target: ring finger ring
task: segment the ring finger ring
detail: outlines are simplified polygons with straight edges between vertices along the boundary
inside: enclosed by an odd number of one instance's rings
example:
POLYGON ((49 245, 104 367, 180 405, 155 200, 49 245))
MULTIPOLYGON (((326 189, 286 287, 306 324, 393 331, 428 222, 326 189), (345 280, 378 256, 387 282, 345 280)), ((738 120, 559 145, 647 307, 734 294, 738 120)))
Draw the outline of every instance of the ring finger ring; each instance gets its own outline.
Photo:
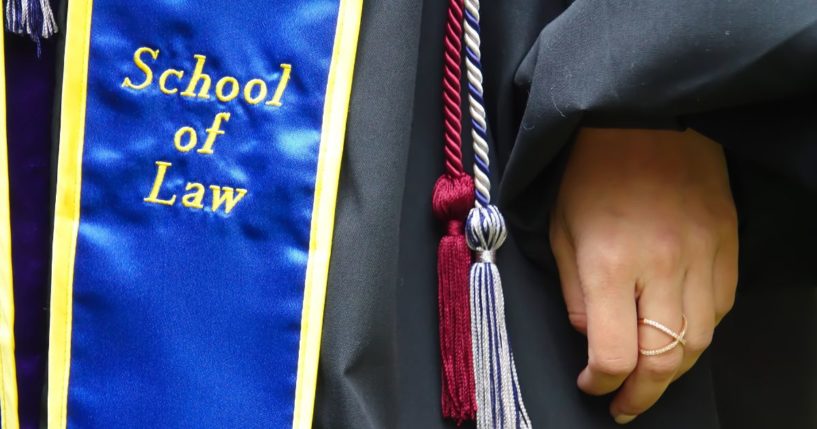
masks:
POLYGON ((665 353, 673 349, 679 345, 684 346, 686 343, 685 336, 687 329, 687 320, 686 316, 682 314, 683 325, 679 334, 661 323, 647 318, 639 318, 638 323, 642 325, 647 325, 659 330, 664 333, 673 338, 673 341, 665 346, 657 349, 639 349, 640 354, 647 356, 653 356, 665 353))

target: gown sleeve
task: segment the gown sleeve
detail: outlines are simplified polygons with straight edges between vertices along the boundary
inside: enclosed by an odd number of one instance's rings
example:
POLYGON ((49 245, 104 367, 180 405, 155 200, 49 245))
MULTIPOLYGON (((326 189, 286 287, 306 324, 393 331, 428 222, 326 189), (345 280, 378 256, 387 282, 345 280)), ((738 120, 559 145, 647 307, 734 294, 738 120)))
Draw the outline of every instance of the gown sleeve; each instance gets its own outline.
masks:
MULTIPOLYGON (((801 0, 782 2, 761 0, 731 1, 692 0, 681 2, 646 0, 619 2, 576 0, 543 28, 514 73, 514 85, 523 107, 517 117, 518 127, 512 139, 497 138, 498 152, 507 154, 499 194, 512 225, 541 238, 546 232, 548 206, 552 201, 565 149, 578 126, 661 128, 693 128, 723 144, 732 156, 755 159, 759 165, 817 190, 817 159, 814 126, 806 126, 817 112, 812 106, 817 85, 817 2, 801 0)), ((540 254, 545 244, 525 246, 540 254)))

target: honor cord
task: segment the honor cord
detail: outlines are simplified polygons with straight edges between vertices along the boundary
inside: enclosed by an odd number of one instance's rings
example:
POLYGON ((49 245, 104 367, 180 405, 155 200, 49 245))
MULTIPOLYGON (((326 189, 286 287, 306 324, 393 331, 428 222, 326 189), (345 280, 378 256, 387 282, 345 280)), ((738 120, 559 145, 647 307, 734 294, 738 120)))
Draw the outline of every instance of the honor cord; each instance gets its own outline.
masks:
POLYGON ((472 265, 470 273, 472 335, 477 407, 477 429, 530 428, 531 424, 522 397, 506 325, 504 298, 500 275, 494 260, 494 254, 508 236, 504 219, 496 206, 491 204, 490 164, 486 117, 483 94, 483 81, 480 44, 480 29, 479 0, 465 0, 464 19, 469 108, 472 127, 471 134, 474 148, 475 206, 470 212, 467 219, 466 236, 470 248, 476 252, 478 260, 472 265))
POLYGON ((454 419, 459 423, 476 417, 475 385, 472 361, 471 328, 469 290, 469 266, 471 262, 471 254, 464 235, 464 223, 469 210, 474 204, 474 190, 473 179, 464 171, 462 159, 461 65, 463 7, 462 0, 449 0, 448 12, 444 40, 442 96, 443 102, 445 171, 435 184, 432 205, 435 216, 445 224, 446 231, 439 244, 438 251, 438 295, 441 372, 441 404, 444 417, 454 419))

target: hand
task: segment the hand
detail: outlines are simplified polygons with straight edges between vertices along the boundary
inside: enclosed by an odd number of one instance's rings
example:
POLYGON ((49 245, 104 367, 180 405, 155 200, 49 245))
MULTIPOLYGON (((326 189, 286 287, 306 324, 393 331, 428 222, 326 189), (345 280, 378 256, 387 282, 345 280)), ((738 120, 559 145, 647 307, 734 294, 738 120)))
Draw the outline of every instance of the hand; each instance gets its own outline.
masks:
POLYGON ((690 369, 710 343, 715 326, 732 307, 737 281, 737 220, 722 149, 718 144, 691 130, 684 131, 580 129, 561 183, 550 226, 550 238, 560 275, 563 293, 571 324, 588 337, 588 364, 576 380, 579 388, 590 395, 603 395, 618 390, 610 406, 610 412, 618 423, 627 423, 653 405, 672 381, 690 369), (688 318, 687 344, 655 356, 640 355, 639 349, 657 349, 672 342, 672 338, 655 328, 638 324, 639 317, 655 320, 680 333, 682 326, 682 314, 688 318))

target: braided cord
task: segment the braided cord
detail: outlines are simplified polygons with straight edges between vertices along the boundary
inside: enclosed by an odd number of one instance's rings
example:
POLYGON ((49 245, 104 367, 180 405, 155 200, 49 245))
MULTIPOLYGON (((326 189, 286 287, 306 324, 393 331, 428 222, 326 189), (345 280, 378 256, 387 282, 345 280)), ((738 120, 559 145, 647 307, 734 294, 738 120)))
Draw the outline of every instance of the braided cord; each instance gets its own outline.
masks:
POLYGON ((474 172, 477 207, 485 207, 490 204, 491 198, 490 167, 486 117, 483 94, 483 81, 480 44, 479 7, 479 0, 466 0, 465 5, 465 31, 464 36, 466 48, 466 64, 468 84, 469 111, 471 117, 473 146, 475 154, 474 172))
POLYGON ((461 123, 461 70, 460 66, 462 45, 461 41, 463 12, 462 0, 450 0, 449 5, 444 40, 443 100, 445 149, 444 147, 446 173, 451 177, 458 177, 465 174, 462 162, 461 139, 462 128, 461 123))

